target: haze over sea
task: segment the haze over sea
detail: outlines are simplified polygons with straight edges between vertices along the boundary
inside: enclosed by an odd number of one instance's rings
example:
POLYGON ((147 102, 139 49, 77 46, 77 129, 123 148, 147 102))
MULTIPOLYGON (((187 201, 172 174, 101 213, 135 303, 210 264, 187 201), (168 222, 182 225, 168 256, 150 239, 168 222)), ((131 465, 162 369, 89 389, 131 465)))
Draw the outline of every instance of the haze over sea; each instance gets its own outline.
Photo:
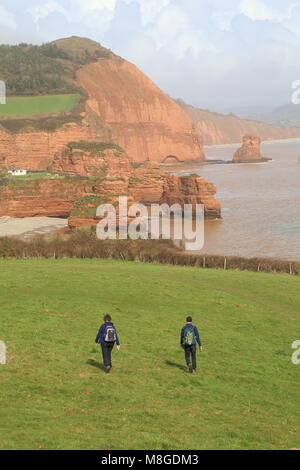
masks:
MULTIPOLYGON (((270 257, 296 261, 300 260, 300 165, 299 161, 300 151, 300 141, 267 142, 262 144, 262 155, 273 159, 273 162, 261 164, 208 165, 196 167, 186 166, 181 171, 169 170, 180 176, 193 173, 198 174, 216 185, 218 189, 217 196, 222 202, 222 220, 207 221, 205 229, 205 245, 202 251, 211 254, 233 255, 247 257, 270 257)), ((204 150, 208 159, 216 159, 231 160, 234 152, 241 145, 236 145, 208 147, 204 150)))

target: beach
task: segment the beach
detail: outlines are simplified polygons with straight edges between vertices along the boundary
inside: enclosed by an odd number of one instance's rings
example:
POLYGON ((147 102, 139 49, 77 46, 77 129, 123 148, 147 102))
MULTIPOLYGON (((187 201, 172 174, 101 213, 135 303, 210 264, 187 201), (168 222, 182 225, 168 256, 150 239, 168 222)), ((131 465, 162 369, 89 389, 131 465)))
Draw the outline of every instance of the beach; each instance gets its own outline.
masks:
POLYGON ((47 217, 18 218, 0 217, 0 236, 16 236, 23 235, 28 233, 41 234, 45 234, 58 229, 63 228, 67 226, 67 221, 66 219, 47 217))

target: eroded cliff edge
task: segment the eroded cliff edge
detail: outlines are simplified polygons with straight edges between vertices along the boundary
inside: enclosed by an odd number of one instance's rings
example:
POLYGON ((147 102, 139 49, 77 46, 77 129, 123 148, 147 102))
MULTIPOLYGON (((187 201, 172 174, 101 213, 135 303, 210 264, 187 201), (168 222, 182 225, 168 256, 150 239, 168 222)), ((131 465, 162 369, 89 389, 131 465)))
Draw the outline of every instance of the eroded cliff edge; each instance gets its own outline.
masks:
POLYGON ((29 174, 27 179, 9 178, 2 178, 0 186, 0 216, 22 217, 43 216, 55 216, 68 217, 70 227, 95 225, 98 221, 96 217, 96 209, 100 204, 107 203, 117 204, 119 196, 124 195, 128 196, 129 204, 141 202, 147 205, 152 203, 185 204, 204 204, 206 218, 219 218, 221 214, 221 204, 215 197, 217 187, 200 177, 178 177, 172 176, 160 170, 158 164, 149 163, 144 167, 136 168, 136 164, 130 159, 126 153, 116 146, 103 150, 95 149, 88 151, 82 149, 82 145, 76 144, 80 148, 72 147, 65 147, 61 154, 57 154, 53 169, 57 173, 43 178, 31 180, 29 174))

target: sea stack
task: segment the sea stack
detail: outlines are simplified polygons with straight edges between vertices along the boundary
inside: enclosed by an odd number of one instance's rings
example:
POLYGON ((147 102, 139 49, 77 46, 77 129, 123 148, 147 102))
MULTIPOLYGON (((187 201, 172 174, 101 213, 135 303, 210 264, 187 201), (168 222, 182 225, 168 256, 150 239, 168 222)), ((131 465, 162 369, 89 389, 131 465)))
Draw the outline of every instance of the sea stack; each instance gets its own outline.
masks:
POLYGON ((261 162, 265 162, 271 160, 271 159, 263 157, 261 154, 260 146, 261 144, 261 139, 258 137, 250 134, 246 134, 243 138, 242 145, 235 153, 233 159, 233 163, 242 163, 261 162))

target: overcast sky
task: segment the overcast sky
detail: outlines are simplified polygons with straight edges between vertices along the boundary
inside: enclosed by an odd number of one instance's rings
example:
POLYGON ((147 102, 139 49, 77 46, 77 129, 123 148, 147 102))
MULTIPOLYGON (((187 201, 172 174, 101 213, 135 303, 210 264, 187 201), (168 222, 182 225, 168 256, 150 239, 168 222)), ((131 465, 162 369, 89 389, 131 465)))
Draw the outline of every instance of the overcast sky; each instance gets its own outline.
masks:
POLYGON ((14 44, 22 42, 40 43, 72 35, 84 36, 96 40, 139 67, 165 91, 175 98, 179 97, 196 106, 217 110, 247 106, 276 106, 290 102, 292 81, 300 79, 300 0, 25 0, 0 0, 0 42, 14 44))

